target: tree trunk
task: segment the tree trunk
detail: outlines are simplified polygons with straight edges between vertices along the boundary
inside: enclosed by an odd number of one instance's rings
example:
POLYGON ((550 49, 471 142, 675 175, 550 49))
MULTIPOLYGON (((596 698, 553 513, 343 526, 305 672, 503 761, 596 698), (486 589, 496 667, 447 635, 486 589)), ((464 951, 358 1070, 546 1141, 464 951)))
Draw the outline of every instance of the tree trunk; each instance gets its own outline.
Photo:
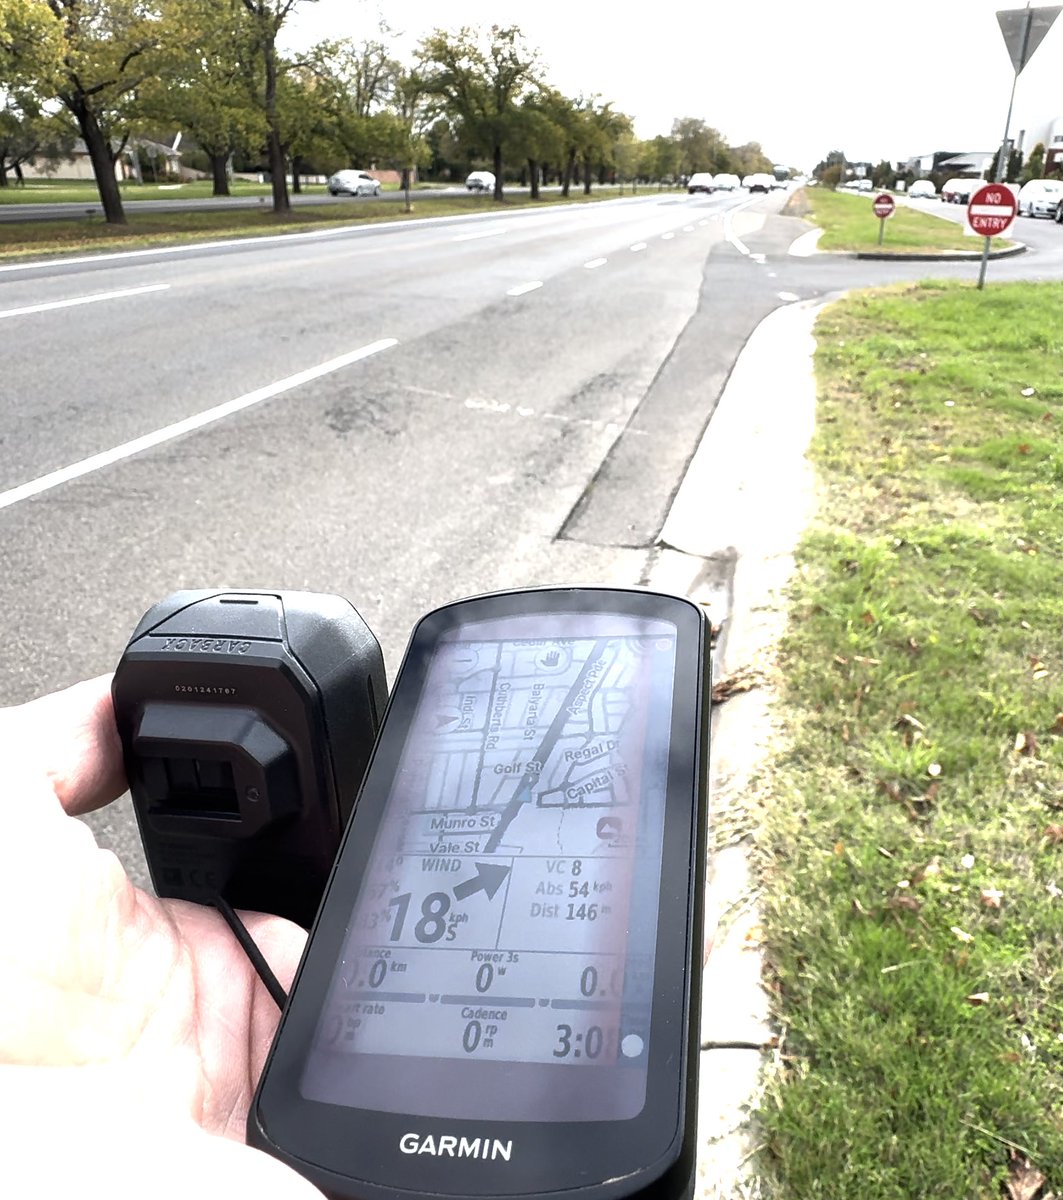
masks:
POLYGON ((503 202, 503 189, 502 170, 503 164, 502 149, 501 145, 495 145, 493 152, 493 164, 495 179, 494 193, 493 197, 496 202, 503 202))
POLYGON ((569 149, 565 163, 562 182, 562 196, 568 199, 573 175, 576 153, 574 149, 569 149))
POLYGON ((287 215, 291 208, 287 187, 285 156, 279 132, 277 108, 277 75, 275 42, 270 38, 264 47, 266 86, 265 98, 268 127, 268 155, 274 214, 287 215))
POLYGON ((8 169, 5 161, 2 155, 0 155, 0 188, 6 188, 8 185, 8 180, 7 173, 8 169))
POLYGON ((592 184, 592 167, 590 157, 585 157, 584 161, 583 178, 583 188, 585 196, 591 194, 592 184))
POLYGON ((114 167, 114 161, 95 114, 84 97, 77 95, 65 101, 74 115, 88 152, 105 217, 108 224, 127 225, 114 167))
POLYGON ((300 179, 301 158, 297 155, 292 157, 292 172, 293 194, 302 194, 302 189, 300 179))
POLYGON ((230 192, 228 172, 227 168, 228 152, 219 154, 215 153, 210 154, 212 172, 213 186, 212 195, 217 196, 229 196, 230 192))
POLYGON ((538 160, 531 158, 527 158, 530 181, 530 198, 537 201, 540 197, 540 170, 538 160))

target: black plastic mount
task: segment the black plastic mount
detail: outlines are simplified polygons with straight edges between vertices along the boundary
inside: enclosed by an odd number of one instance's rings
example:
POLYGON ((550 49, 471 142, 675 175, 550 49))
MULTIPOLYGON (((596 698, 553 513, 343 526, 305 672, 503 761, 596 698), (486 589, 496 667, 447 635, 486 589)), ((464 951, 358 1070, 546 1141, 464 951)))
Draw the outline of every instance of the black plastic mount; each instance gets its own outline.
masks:
POLYGON ((279 914, 308 927, 316 912, 371 751, 387 696, 383 660, 377 640, 348 600, 320 593, 203 590, 177 592, 152 607, 139 622, 116 670, 112 690, 132 799, 154 887, 159 896, 211 903, 219 894, 235 907, 279 914))

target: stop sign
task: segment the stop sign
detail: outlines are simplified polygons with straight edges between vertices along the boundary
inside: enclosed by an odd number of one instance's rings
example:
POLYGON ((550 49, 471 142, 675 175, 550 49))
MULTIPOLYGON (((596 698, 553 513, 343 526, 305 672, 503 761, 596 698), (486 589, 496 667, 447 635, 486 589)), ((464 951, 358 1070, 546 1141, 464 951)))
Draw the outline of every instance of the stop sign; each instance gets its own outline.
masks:
POLYGON ((976 190, 970 198, 967 208, 967 222, 974 233, 988 237, 1005 233, 1015 219, 1017 203, 1015 195, 1009 187, 999 183, 985 184, 976 190))
POLYGON ((892 196, 887 193, 881 193, 873 200, 873 210, 875 215, 880 218, 886 218, 893 214, 895 207, 895 202, 892 196))

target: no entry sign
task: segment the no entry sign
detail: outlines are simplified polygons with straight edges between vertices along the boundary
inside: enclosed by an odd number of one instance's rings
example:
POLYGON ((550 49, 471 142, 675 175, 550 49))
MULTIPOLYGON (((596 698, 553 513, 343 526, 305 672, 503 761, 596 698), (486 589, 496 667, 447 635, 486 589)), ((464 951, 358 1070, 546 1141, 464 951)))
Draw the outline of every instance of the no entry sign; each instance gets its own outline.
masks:
POLYGON ((1017 205, 1016 197, 1010 188, 998 183, 983 185, 972 194, 967 207, 967 222, 974 233, 988 237, 1000 235, 1008 230, 1015 218, 1017 205))
POLYGON ((873 210, 875 215, 881 219, 889 217, 893 214, 895 207, 895 202, 892 196, 887 193, 881 193, 874 198, 873 205, 873 210))

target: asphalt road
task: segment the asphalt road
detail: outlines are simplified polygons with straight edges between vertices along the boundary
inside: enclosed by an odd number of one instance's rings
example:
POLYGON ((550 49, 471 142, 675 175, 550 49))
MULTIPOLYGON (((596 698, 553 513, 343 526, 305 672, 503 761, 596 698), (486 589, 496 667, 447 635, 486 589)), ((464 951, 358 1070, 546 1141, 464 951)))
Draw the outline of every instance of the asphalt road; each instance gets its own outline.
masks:
MULTIPOLYGON (((308 233, 277 239, 0 266, 0 328, 4 365, 0 405, 0 592, 8 630, 0 654, 0 703, 13 703, 113 668, 141 613, 171 591, 185 587, 290 588, 339 593, 352 601, 380 638, 391 679, 412 625, 427 609, 459 597, 494 589, 555 583, 637 583, 649 577, 667 509, 743 343, 765 314, 784 304, 929 272, 926 266, 787 254, 805 224, 779 214, 784 196, 649 196, 611 202, 308 233)), ((1031 231, 1032 254, 990 265, 990 279, 1063 275, 1063 229, 1045 221, 1031 231)), ((90 819, 98 834, 140 878, 139 849, 127 805, 90 819)), ((975 278, 976 263, 936 265, 932 274, 975 278)))
MULTIPOLYGON (((207 211, 219 209, 269 209, 272 203, 270 195, 184 198, 176 194, 175 197, 146 200, 123 198, 127 212, 176 212, 207 211)), ((103 216, 103 209, 97 200, 42 203, 0 203, 0 224, 7 222, 65 220, 87 216, 103 216)), ((331 206, 339 212, 349 212, 354 218, 365 198, 349 196, 333 196, 315 189, 310 192, 290 193, 290 200, 295 207, 316 207, 331 206)), ((471 195, 465 187, 456 186, 419 188, 411 194, 418 201, 471 195)), ((405 192, 385 190, 376 199, 391 202, 405 201, 405 192)), ((506 195, 528 195, 528 187, 506 186, 506 195)), ((542 188, 543 195, 561 191, 558 186, 542 188)), ((485 195, 485 206, 489 198, 485 195)))

